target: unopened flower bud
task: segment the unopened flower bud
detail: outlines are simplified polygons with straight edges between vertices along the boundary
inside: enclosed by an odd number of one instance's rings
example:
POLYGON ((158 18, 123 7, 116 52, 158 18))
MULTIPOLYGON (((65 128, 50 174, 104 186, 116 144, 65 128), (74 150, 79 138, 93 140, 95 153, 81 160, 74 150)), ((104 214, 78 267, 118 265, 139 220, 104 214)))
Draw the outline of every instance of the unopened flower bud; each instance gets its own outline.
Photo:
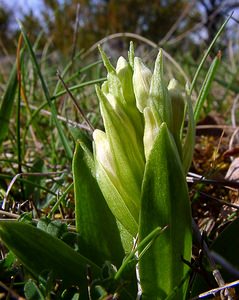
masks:
POLYGON ((179 152, 180 154, 182 150, 181 147, 181 131, 183 127, 185 110, 185 102, 178 84, 176 80, 175 79, 171 79, 168 86, 168 89, 171 100, 172 108, 172 117, 171 132, 173 135, 179 152))
POLYGON ((154 144, 155 139, 158 133, 158 131, 162 122, 158 119, 158 114, 155 113, 154 108, 146 107, 144 110, 145 127, 144 132, 143 143, 144 141, 144 149, 146 161, 147 161, 148 158, 152 148, 154 144))
POLYGON ((135 56, 134 63, 133 84, 136 101, 137 108, 138 108, 140 112, 143 112, 144 108, 148 106, 148 100, 150 85, 152 74, 152 72, 145 66, 140 58, 136 57, 135 56))
POLYGON ((125 58, 121 56, 118 60, 117 62, 116 69, 116 73, 121 83, 123 95, 126 102, 131 104, 135 105, 135 97, 134 95, 132 77, 133 73, 132 69, 130 65, 126 60, 125 58))

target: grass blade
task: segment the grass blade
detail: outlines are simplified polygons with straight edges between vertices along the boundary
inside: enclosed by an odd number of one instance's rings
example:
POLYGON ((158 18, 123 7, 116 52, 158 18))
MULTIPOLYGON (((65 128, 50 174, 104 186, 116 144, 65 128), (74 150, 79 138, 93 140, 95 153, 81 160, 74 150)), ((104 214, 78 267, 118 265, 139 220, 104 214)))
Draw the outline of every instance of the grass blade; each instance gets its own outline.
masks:
POLYGON ((56 126, 62 143, 66 153, 67 156, 70 160, 72 157, 72 151, 69 145, 69 143, 65 135, 62 127, 60 123, 57 118, 57 113, 56 108, 54 104, 51 100, 51 97, 45 81, 43 77, 41 72, 40 67, 37 61, 36 56, 32 47, 25 31, 21 23, 22 22, 18 22, 25 42, 31 58, 33 65, 35 68, 38 76, 40 80, 45 97, 51 110, 52 116, 53 119, 56 126))
POLYGON ((122 276, 122 275, 127 269, 128 265, 134 262, 133 266, 134 265, 135 267, 139 259, 136 259, 136 255, 139 250, 141 252, 141 256, 145 253, 157 237, 164 232, 163 231, 167 228, 160 229, 162 228, 158 227, 145 237, 134 250, 130 252, 130 253, 124 260, 118 271, 116 273, 114 278, 116 279, 114 280, 119 280, 122 276))
POLYGON ((0 118, 1 122, 0 131, 0 145, 8 134, 8 130, 11 114, 14 101, 17 87, 17 78, 16 65, 14 65, 11 72, 7 86, 7 88, 3 97, 3 98, 0 110, 0 118))
POLYGON ((189 94, 191 95, 194 88, 200 72, 202 69, 204 62, 205 64, 206 59, 216 42, 219 37, 223 31, 228 22, 232 16, 232 13, 225 21, 220 28, 217 33, 213 40, 209 46, 201 61, 195 74, 190 87, 189 94))
POLYGON ((191 98, 188 94, 187 90, 186 93, 187 110, 188 118, 188 123, 186 135, 184 140, 182 149, 183 155, 183 165, 185 173, 186 175, 191 165, 194 151, 195 137, 195 124, 193 110, 191 98))
POLYGON ((194 110, 194 116, 195 124, 198 120, 200 115, 200 113, 203 107, 203 105, 209 92, 209 90, 213 81, 218 67, 220 62, 221 57, 221 53, 219 52, 217 56, 214 59, 209 69, 204 81, 202 85, 202 87, 199 93, 196 104, 194 110))

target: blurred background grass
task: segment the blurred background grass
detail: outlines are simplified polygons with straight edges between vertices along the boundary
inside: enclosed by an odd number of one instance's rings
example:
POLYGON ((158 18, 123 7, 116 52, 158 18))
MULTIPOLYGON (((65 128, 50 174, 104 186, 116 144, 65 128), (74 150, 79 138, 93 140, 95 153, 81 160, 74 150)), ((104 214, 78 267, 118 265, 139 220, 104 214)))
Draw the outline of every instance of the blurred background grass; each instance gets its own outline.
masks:
MULTIPOLYGON (((122 1, 112 0, 54 0, 12 1, 0 0, 0 39, 1 43, 0 54, 14 53, 14 47, 19 32, 19 28, 16 22, 16 18, 20 19, 31 39, 36 40, 43 31, 39 48, 51 47, 65 55, 72 55, 72 44, 78 50, 87 49, 101 39, 112 34, 122 32, 130 32, 143 36, 171 51, 190 51, 191 55, 196 56, 200 53, 200 47, 210 43, 225 18, 233 11, 236 19, 239 2, 231 0, 197 0, 189 1, 181 0, 177 1, 173 0, 166 1, 154 0, 150 1, 140 0, 126 0, 122 1), (77 26, 77 37, 73 36, 77 26)), ((228 41, 236 39, 236 24, 232 19, 221 40, 222 45, 226 46, 228 41)), ((121 38, 117 39, 112 45, 119 51, 126 48, 121 38)))

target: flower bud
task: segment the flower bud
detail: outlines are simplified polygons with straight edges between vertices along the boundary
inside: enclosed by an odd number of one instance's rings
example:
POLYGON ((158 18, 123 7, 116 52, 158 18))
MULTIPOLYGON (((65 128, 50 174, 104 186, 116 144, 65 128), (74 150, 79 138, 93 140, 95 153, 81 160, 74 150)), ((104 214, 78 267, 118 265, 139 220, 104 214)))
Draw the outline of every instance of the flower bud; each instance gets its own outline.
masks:
POLYGON ((126 60, 126 59, 121 56, 118 60, 117 62, 116 71, 117 76, 121 83, 121 88, 124 99, 125 110, 127 110, 127 114, 132 121, 133 124, 137 124, 137 128, 138 127, 136 132, 137 136, 137 140, 141 140, 143 135, 143 120, 142 115, 139 111, 136 106, 135 100, 135 96, 133 86, 133 71, 131 66, 126 60))
POLYGON ((144 150, 146 161, 147 161, 152 148, 154 144, 155 139, 157 136, 160 126, 162 122, 158 119, 158 114, 156 114, 154 108, 146 107, 144 110, 144 114, 145 124, 143 141, 144 143, 144 150))
POLYGON ((153 74, 150 87, 149 99, 151 107, 155 107, 155 111, 159 114, 161 120, 166 123, 170 131, 171 128, 172 116, 171 98, 170 100, 169 94, 163 77, 163 55, 162 48, 159 52, 155 62, 155 65, 153 74))
POLYGON ((139 204, 136 200, 140 198, 140 191, 138 188, 134 191, 134 186, 130 181, 127 183, 129 188, 126 187, 124 182, 122 182, 122 178, 120 175, 120 169, 123 167, 118 164, 113 154, 110 143, 107 138, 106 134, 100 130, 95 130, 93 134, 93 140, 94 156, 96 171, 96 179, 109 207, 115 216, 124 227, 129 233, 134 236, 137 232, 137 226, 139 214, 139 204))
POLYGON ((134 65, 133 82, 133 86, 136 100, 136 104, 139 111, 142 112, 147 105, 148 107, 148 100, 150 85, 152 74, 152 72, 145 66, 140 58, 136 57, 134 59, 134 65))
POLYGON ((185 106, 185 102, 180 89, 178 85, 178 83, 175 79, 171 79, 169 83, 168 88, 169 94, 171 98, 172 110, 172 120, 171 133, 173 134, 180 156, 181 154, 182 149, 181 142, 181 133, 184 123, 185 106))
POLYGON ((113 182, 114 181, 115 173, 115 166, 111 151, 110 150, 110 146, 105 133, 105 132, 102 131, 97 129, 93 132, 93 137, 95 148, 95 154, 96 160, 100 163, 107 173, 110 179, 111 178, 113 182))
POLYGON ((128 103, 135 105, 135 97, 134 95, 132 77, 133 73, 132 69, 130 65, 126 60, 125 58, 121 56, 118 60, 117 62, 116 69, 116 73, 121 83, 122 91, 125 101, 128 103))

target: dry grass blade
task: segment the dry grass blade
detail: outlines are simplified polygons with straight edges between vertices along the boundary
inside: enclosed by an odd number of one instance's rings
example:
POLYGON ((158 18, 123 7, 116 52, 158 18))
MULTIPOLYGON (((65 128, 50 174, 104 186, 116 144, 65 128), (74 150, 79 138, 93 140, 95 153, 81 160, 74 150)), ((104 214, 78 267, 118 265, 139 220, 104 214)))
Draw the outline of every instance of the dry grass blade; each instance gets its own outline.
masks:
MULTIPOLYGON (((210 290, 206 292, 202 293, 199 295, 195 297, 190 299, 191 300, 195 300, 202 299, 215 294, 216 293, 233 287, 239 285, 239 280, 235 280, 237 281, 234 281, 230 283, 224 284, 223 286, 213 289, 210 290)), ((232 299, 234 298, 229 298, 232 299)), ((228 297, 227 299, 229 299, 228 297)))
POLYGON ((61 76, 59 71, 57 71, 57 75, 62 83, 67 92, 72 100, 78 111, 82 117, 89 127, 93 134, 94 128, 85 115, 81 108, 78 104, 75 98, 65 83, 62 77, 61 76))

